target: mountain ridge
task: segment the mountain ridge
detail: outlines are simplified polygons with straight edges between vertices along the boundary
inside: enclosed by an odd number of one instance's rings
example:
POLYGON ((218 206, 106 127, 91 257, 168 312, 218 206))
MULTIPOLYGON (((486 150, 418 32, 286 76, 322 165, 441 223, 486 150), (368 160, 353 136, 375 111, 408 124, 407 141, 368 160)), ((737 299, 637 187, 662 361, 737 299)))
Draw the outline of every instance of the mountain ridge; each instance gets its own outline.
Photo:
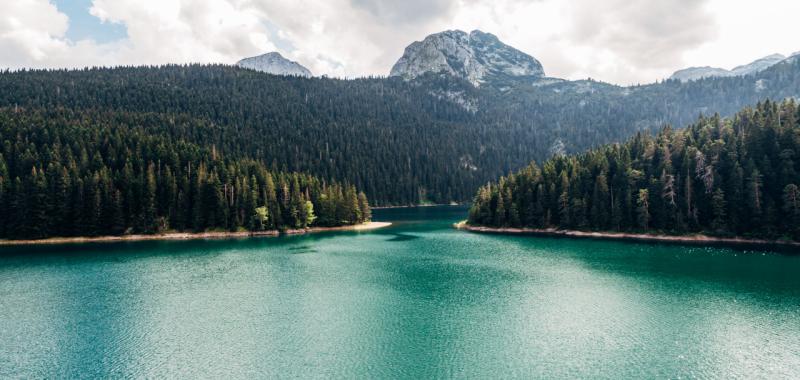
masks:
POLYGON ((261 55, 245 58, 237 62, 236 66, 276 75, 292 75, 304 77, 312 77, 313 75, 310 70, 295 61, 290 60, 284 57, 279 52, 270 52, 261 55))
POLYGON ((772 54, 758 59, 746 64, 737 66, 730 70, 716 67, 706 66, 689 67, 675 71, 668 79, 675 79, 684 82, 696 80, 711 77, 730 77, 750 75, 764 70, 781 62, 791 58, 797 55, 797 52, 788 57, 778 54, 772 54))

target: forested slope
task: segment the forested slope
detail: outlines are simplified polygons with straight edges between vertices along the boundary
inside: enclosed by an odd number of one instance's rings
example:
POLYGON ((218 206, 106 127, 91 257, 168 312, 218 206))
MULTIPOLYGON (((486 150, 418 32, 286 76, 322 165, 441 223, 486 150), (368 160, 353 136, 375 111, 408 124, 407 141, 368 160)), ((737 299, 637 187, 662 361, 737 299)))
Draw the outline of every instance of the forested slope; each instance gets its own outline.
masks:
POLYGON ((677 233, 700 232, 718 235, 800 239, 800 177, 794 162, 800 149, 800 107, 793 101, 779 103, 766 101, 753 108, 746 108, 731 118, 703 117, 684 129, 663 128, 655 137, 641 132, 625 143, 604 146, 579 155, 553 157, 540 165, 533 163, 521 170, 479 189, 470 212, 469 224, 497 227, 522 227, 612 231, 640 231, 677 233))
POLYGON ((703 113, 729 115, 744 106, 768 98, 781 99, 800 95, 800 60, 779 64, 752 77, 714 78, 684 83, 675 80, 643 86, 620 87, 594 81, 522 80, 488 83, 477 89, 465 81, 445 75, 427 75, 408 82, 398 78, 366 78, 349 80, 276 76, 228 66, 202 65, 73 70, 7 72, 0 74, 0 106, 33 110, 61 108, 75 110, 156 113, 168 120, 185 114, 208 125, 203 128, 187 128, 166 123, 153 128, 162 128, 171 136, 223 153, 227 158, 263 160, 272 172, 309 172, 321 178, 351 183, 364 190, 376 206, 468 200, 480 184, 526 165, 532 159, 542 160, 559 151, 578 152, 603 143, 621 141, 639 132, 653 133, 666 124, 683 125, 703 113))
POLYGON ((249 229, 254 231, 315 226, 335 226, 362 222, 371 218, 367 197, 351 185, 327 182, 307 174, 272 171, 259 161, 228 156, 211 145, 203 147, 176 135, 178 131, 214 134, 217 128, 207 122, 183 115, 59 109, 38 111, 0 108, 0 135, 3 141, 0 151, 0 238, 40 238, 54 236, 87 236, 161 232, 167 230, 192 231, 249 229))

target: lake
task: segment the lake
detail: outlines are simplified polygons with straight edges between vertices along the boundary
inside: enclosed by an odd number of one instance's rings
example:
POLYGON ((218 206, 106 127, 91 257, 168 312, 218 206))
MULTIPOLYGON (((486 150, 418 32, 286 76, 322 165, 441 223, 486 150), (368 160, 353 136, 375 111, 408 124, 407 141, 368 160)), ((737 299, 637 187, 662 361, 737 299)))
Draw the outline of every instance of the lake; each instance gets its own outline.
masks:
POLYGON ((607 241, 474 234, 452 229, 450 224, 466 217, 462 206, 375 210, 374 220, 395 222, 390 228, 364 232, 332 232, 301 236, 207 241, 176 241, 0 248, 0 378, 78 378, 95 377, 176 378, 536 378, 800 378, 800 255, 607 241))

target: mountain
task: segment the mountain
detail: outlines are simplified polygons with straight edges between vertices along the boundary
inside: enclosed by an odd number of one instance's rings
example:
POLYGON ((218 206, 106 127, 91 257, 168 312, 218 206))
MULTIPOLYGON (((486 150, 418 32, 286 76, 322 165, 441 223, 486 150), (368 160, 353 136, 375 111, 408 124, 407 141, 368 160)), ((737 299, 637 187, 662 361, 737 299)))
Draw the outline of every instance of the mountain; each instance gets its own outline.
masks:
POLYGON ((691 67, 679 70, 673 73, 668 79, 676 79, 685 82, 704 78, 717 77, 724 77, 731 76, 731 71, 726 69, 707 66, 701 67, 691 67))
POLYGON ((312 73, 308 69, 296 62, 287 59, 277 52, 271 52, 265 54, 240 60, 236 65, 240 67, 276 75, 287 75, 307 77, 311 77, 312 73))
POLYGON ((754 61, 748 64, 738 66, 731 70, 706 66, 702 67, 692 67, 676 71, 668 78, 679 80, 683 82, 712 77, 721 77, 744 76, 759 72, 768 68, 788 58, 780 54, 773 54, 754 61))
POLYGON ((787 58, 782 62, 793 62, 798 60, 799 57, 800 59, 800 51, 792 53, 788 58, 787 58))
MULTIPOLYGON (((306 172, 325 180, 351 184, 364 191, 374 205, 403 205, 430 202, 469 201, 478 186, 536 160, 583 151, 602 144, 622 141, 638 133, 653 134, 665 125, 687 125, 700 114, 730 116, 743 107, 768 99, 800 98, 800 60, 786 60, 754 74, 741 77, 715 77, 687 82, 671 81, 626 87, 590 80, 572 81, 533 75, 516 75, 484 60, 483 82, 474 82, 447 63, 450 70, 422 72, 416 77, 338 79, 267 75, 227 65, 98 68, 86 70, 36 70, 0 72, 0 107, 17 111, 62 110, 66 112, 111 111, 158 118, 160 131, 179 141, 215 151, 219 157, 234 160, 254 160, 265 165, 272 172, 306 172), (187 115, 209 127, 171 122, 187 115)), ((43 152, 25 147, 0 144, 0 154, 16 173, 29 173, 43 152)), ((101 131, 84 152, 72 149, 71 156, 92 163, 93 147, 100 151, 114 136, 101 131)), ((471 47, 470 54, 480 58, 482 49, 471 47)), ((107 153, 121 158, 126 153, 116 150, 107 153)))
POLYGON ((390 76, 402 77, 406 79, 413 79, 428 73, 446 73, 466 80, 476 87, 497 77, 544 77, 544 71, 539 61, 529 55, 503 43, 494 35, 475 30, 468 34, 459 30, 450 30, 427 36, 424 40, 414 42, 407 47, 402 56, 391 69, 390 76))
POLYGON ((786 59, 786 57, 780 54, 774 54, 764 57, 745 65, 738 66, 731 70, 731 73, 735 76, 739 76, 748 75, 757 72, 761 71, 772 66, 773 65, 786 59))

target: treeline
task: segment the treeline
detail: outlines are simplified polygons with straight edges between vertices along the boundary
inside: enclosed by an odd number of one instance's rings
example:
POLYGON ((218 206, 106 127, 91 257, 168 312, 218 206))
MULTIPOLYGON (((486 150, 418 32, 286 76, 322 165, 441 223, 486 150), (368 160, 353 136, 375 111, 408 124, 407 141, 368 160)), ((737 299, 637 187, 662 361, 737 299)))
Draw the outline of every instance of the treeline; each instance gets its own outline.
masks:
POLYGON ((41 238, 55 236, 115 235, 129 233, 153 233, 171 230, 183 231, 228 230, 266 230, 354 224, 369 220, 371 215, 367 197, 352 185, 328 182, 307 174, 272 171, 259 161, 245 158, 228 158, 213 146, 203 147, 170 134, 169 124, 188 130, 214 130, 213 125, 186 116, 119 112, 74 111, 65 109, 35 111, 7 108, 0 112, 0 238, 41 238))
POLYGON ((501 161, 494 153, 477 154, 479 144, 476 130, 461 127, 471 115, 452 103, 429 96, 426 89, 411 86, 398 79, 363 79, 345 80, 275 76, 230 66, 172 65, 160 67, 124 67, 109 69, 0 72, 0 107, 31 109, 50 109, 58 107, 79 110, 107 110, 155 113, 171 117, 186 115, 206 121, 209 127, 198 129, 169 124, 157 126, 168 130, 170 135, 201 146, 216 146, 217 151, 231 158, 252 158, 265 162, 272 172, 302 172, 353 184, 366 193, 374 204, 385 205, 413 204, 426 201, 441 202, 469 198, 473 190, 487 179, 502 175, 488 163, 501 161), (473 170, 465 165, 473 163, 479 169, 473 170), (487 170, 491 172, 490 178, 482 173, 487 170))
POLYGON ((655 132, 664 124, 685 125, 701 114, 717 111, 725 116, 768 97, 783 99, 797 94, 800 89, 800 60, 777 65, 754 76, 730 78, 713 78, 685 83, 671 81, 643 86, 621 87, 593 81, 555 82, 531 82, 530 78, 472 87, 468 82, 445 75, 429 75, 408 83, 398 78, 364 78, 348 80, 283 77, 222 65, 99 68, 82 70, 22 71, 0 73, 0 108, 102 110, 136 113, 154 113, 170 117, 185 115, 206 121, 208 128, 185 128, 181 125, 159 125, 173 137, 205 147, 213 146, 227 158, 250 158, 265 162, 272 172, 302 172, 353 184, 366 193, 375 206, 470 200, 477 187, 512 170, 518 170, 533 159, 542 160, 562 146, 566 152, 580 152, 603 143, 619 142, 632 136, 638 131, 655 132))
POLYGON ((800 148, 800 108, 793 100, 780 103, 766 101, 753 108, 746 108, 732 118, 702 117, 683 131, 665 127, 655 137, 641 132, 625 143, 604 146, 579 155, 553 157, 540 167, 536 163, 479 189, 469 215, 469 224, 499 227, 517 227, 577 229, 581 230, 665 232, 678 234, 696 232, 753 237, 800 239, 800 176, 793 163, 800 148))

